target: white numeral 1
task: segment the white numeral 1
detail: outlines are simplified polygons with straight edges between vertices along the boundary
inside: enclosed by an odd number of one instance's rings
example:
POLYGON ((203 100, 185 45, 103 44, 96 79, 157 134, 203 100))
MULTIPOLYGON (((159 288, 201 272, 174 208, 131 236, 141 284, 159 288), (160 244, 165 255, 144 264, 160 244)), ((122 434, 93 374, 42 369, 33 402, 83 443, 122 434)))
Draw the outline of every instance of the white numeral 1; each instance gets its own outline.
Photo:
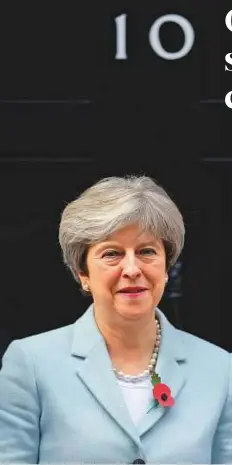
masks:
POLYGON ((126 20, 127 14, 123 14, 115 18, 116 26, 116 50, 115 59, 122 60, 127 59, 126 44, 126 20))

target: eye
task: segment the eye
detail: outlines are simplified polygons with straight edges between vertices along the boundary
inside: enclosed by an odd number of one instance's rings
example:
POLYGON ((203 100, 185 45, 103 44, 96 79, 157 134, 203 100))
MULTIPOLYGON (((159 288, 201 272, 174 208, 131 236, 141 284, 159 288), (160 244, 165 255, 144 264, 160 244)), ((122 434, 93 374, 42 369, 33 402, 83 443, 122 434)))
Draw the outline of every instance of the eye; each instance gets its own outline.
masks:
POLYGON ((144 248, 140 250, 139 253, 143 255, 148 256, 156 255, 156 253, 155 249, 151 248, 144 248))
POLYGON ((118 251, 114 250, 107 250, 109 251, 105 251, 102 255, 103 258, 114 258, 119 256, 121 254, 118 251))

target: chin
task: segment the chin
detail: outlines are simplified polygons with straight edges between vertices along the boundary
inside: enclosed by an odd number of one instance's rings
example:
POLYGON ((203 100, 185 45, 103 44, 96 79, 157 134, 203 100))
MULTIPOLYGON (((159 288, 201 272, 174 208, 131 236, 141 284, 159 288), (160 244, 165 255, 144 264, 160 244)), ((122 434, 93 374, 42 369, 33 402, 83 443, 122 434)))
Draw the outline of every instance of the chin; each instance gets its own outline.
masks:
POLYGON ((120 308, 116 309, 116 312, 122 316, 129 319, 133 319, 137 318, 142 317, 149 314, 153 311, 153 307, 151 308, 150 306, 145 308, 146 307, 132 307, 132 305, 129 309, 128 307, 120 308))

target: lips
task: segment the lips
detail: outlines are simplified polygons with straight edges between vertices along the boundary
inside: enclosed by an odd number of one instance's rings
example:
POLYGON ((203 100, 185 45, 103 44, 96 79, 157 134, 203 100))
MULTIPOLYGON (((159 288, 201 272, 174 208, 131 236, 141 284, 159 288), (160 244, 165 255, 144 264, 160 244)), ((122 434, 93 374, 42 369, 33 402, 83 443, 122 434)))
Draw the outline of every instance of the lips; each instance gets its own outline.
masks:
POLYGON ((137 287, 127 287, 123 288, 118 291, 120 293, 137 293, 142 292, 146 290, 147 290, 147 288, 139 286, 135 286, 137 287))

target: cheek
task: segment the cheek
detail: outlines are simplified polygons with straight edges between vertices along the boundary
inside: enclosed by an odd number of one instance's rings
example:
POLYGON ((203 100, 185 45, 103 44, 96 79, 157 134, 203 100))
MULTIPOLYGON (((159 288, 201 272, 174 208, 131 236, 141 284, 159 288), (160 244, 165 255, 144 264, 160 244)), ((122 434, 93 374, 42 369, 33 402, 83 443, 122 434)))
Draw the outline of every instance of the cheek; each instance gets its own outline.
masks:
POLYGON ((160 277, 163 273, 164 275, 165 269, 165 267, 163 263, 155 263, 150 267, 150 271, 156 275, 160 275, 160 277))
POLYGON ((156 285, 161 286, 165 283, 166 269, 164 266, 155 266, 151 268, 150 267, 147 271, 147 276, 148 276, 150 281, 156 286, 156 285))
POLYGON ((92 277, 93 288, 95 288, 99 293, 103 291, 103 288, 107 290, 113 290, 116 286, 120 276, 120 272, 119 267, 114 267, 110 268, 103 265, 102 265, 93 271, 95 272, 91 274, 90 279, 90 281, 92 277))
POLYGON ((112 267, 112 268, 107 270, 105 273, 105 281, 107 281, 108 287, 113 288, 116 286, 118 281, 120 277, 120 271, 119 267, 112 267))

